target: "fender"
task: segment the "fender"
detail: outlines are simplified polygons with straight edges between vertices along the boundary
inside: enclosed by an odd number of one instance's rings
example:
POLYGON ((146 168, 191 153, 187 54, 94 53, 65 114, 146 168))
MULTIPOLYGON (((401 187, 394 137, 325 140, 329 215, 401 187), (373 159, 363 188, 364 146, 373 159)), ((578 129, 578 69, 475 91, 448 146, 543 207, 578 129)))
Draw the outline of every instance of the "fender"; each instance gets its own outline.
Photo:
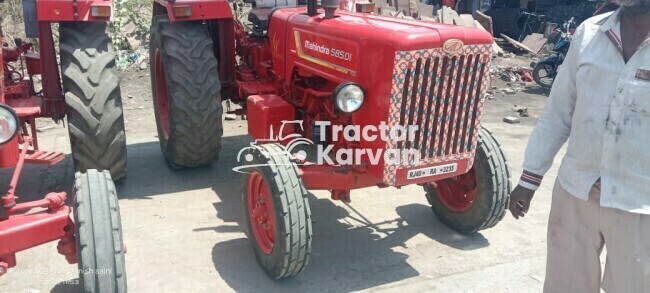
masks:
POLYGON ((200 20, 234 19, 229 2, 226 0, 182 0, 178 1, 160 0, 155 0, 154 15, 163 14, 168 14, 171 22, 183 21, 200 20), (188 17, 176 17, 174 14, 174 7, 189 7, 191 10, 191 15, 188 17), (160 11, 161 7, 163 11, 160 11))
MULTIPOLYGON (((105 22, 110 21, 112 17, 92 17, 90 12, 91 10, 91 6, 105 6, 112 7, 112 1, 108 0, 107 1, 101 0, 97 1, 93 0, 36 0, 37 21, 44 21, 54 22, 65 21, 98 21, 105 22)), ((113 15, 114 11, 110 14, 113 15)))

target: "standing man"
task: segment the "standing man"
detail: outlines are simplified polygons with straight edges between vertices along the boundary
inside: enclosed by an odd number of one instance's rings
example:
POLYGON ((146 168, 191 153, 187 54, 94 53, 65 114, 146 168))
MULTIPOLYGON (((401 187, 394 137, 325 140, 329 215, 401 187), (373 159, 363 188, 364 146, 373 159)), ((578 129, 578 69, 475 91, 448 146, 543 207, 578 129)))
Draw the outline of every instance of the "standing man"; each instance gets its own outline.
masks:
POLYGON ((548 102, 532 134, 525 153, 524 168, 519 185, 511 192, 509 209, 515 218, 524 217, 529 208, 531 199, 562 145, 569 139, 567 152, 562 162, 553 192, 548 231, 548 251, 544 292, 599 292, 601 287, 607 292, 650 292, 650 0, 618 0, 619 9, 614 12, 594 17, 584 22, 577 30, 569 51, 556 79, 548 102), (607 248, 607 259, 602 283, 599 257, 605 244, 607 248))

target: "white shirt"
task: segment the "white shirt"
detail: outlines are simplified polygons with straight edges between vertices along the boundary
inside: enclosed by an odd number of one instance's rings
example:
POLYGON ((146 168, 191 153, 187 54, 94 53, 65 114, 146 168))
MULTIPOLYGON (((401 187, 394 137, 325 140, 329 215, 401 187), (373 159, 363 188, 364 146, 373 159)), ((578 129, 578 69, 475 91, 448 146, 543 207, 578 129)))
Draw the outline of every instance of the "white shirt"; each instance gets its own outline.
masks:
POLYGON ((614 12, 593 17, 584 22, 577 30, 568 53, 554 82, 549 99, 526 148, 522 177, 519 184, 528 188, 537 189, 542 177, 552 165, 553 159, 564 143, 569 140, 567 152, 558 171, 558 179, 563 188, 580 199, 588 200, 588 194, 596 180, 601 179, 601 206, 614 208, 635 213, 650 214, 650 39, 645 41, 626 64, 623 59, 619 17, 620 9, 614 12))

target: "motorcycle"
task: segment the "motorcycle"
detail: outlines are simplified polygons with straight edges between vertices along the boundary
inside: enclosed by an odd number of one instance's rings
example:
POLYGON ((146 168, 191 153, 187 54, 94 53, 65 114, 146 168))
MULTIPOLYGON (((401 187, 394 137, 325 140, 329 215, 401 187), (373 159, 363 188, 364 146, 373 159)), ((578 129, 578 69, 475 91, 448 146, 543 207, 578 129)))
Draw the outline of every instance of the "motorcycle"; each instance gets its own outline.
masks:
POLYGON ((559 67, 563 62, 566 55, 569 49, 572 37, 575 31, 575 20, 573 17, 565 23, 562 28, 556 28, 549 37, 550 42, 554 44, 553 52, 536 63, 531 63, 531 67, 533 67, 533 71, 532 73, 534 81, 539 85, 546 88, 551 88, 558 71, 559 67))

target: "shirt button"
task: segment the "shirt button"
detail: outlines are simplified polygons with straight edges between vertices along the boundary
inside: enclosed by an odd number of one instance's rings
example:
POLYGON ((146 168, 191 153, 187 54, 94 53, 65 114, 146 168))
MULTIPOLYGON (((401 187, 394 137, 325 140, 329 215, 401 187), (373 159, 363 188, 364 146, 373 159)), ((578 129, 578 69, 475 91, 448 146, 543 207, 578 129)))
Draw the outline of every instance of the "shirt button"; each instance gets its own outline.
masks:
POLYGON ((623 88, 618 88, 618 92, 619 94, 623 92, 623 88))

